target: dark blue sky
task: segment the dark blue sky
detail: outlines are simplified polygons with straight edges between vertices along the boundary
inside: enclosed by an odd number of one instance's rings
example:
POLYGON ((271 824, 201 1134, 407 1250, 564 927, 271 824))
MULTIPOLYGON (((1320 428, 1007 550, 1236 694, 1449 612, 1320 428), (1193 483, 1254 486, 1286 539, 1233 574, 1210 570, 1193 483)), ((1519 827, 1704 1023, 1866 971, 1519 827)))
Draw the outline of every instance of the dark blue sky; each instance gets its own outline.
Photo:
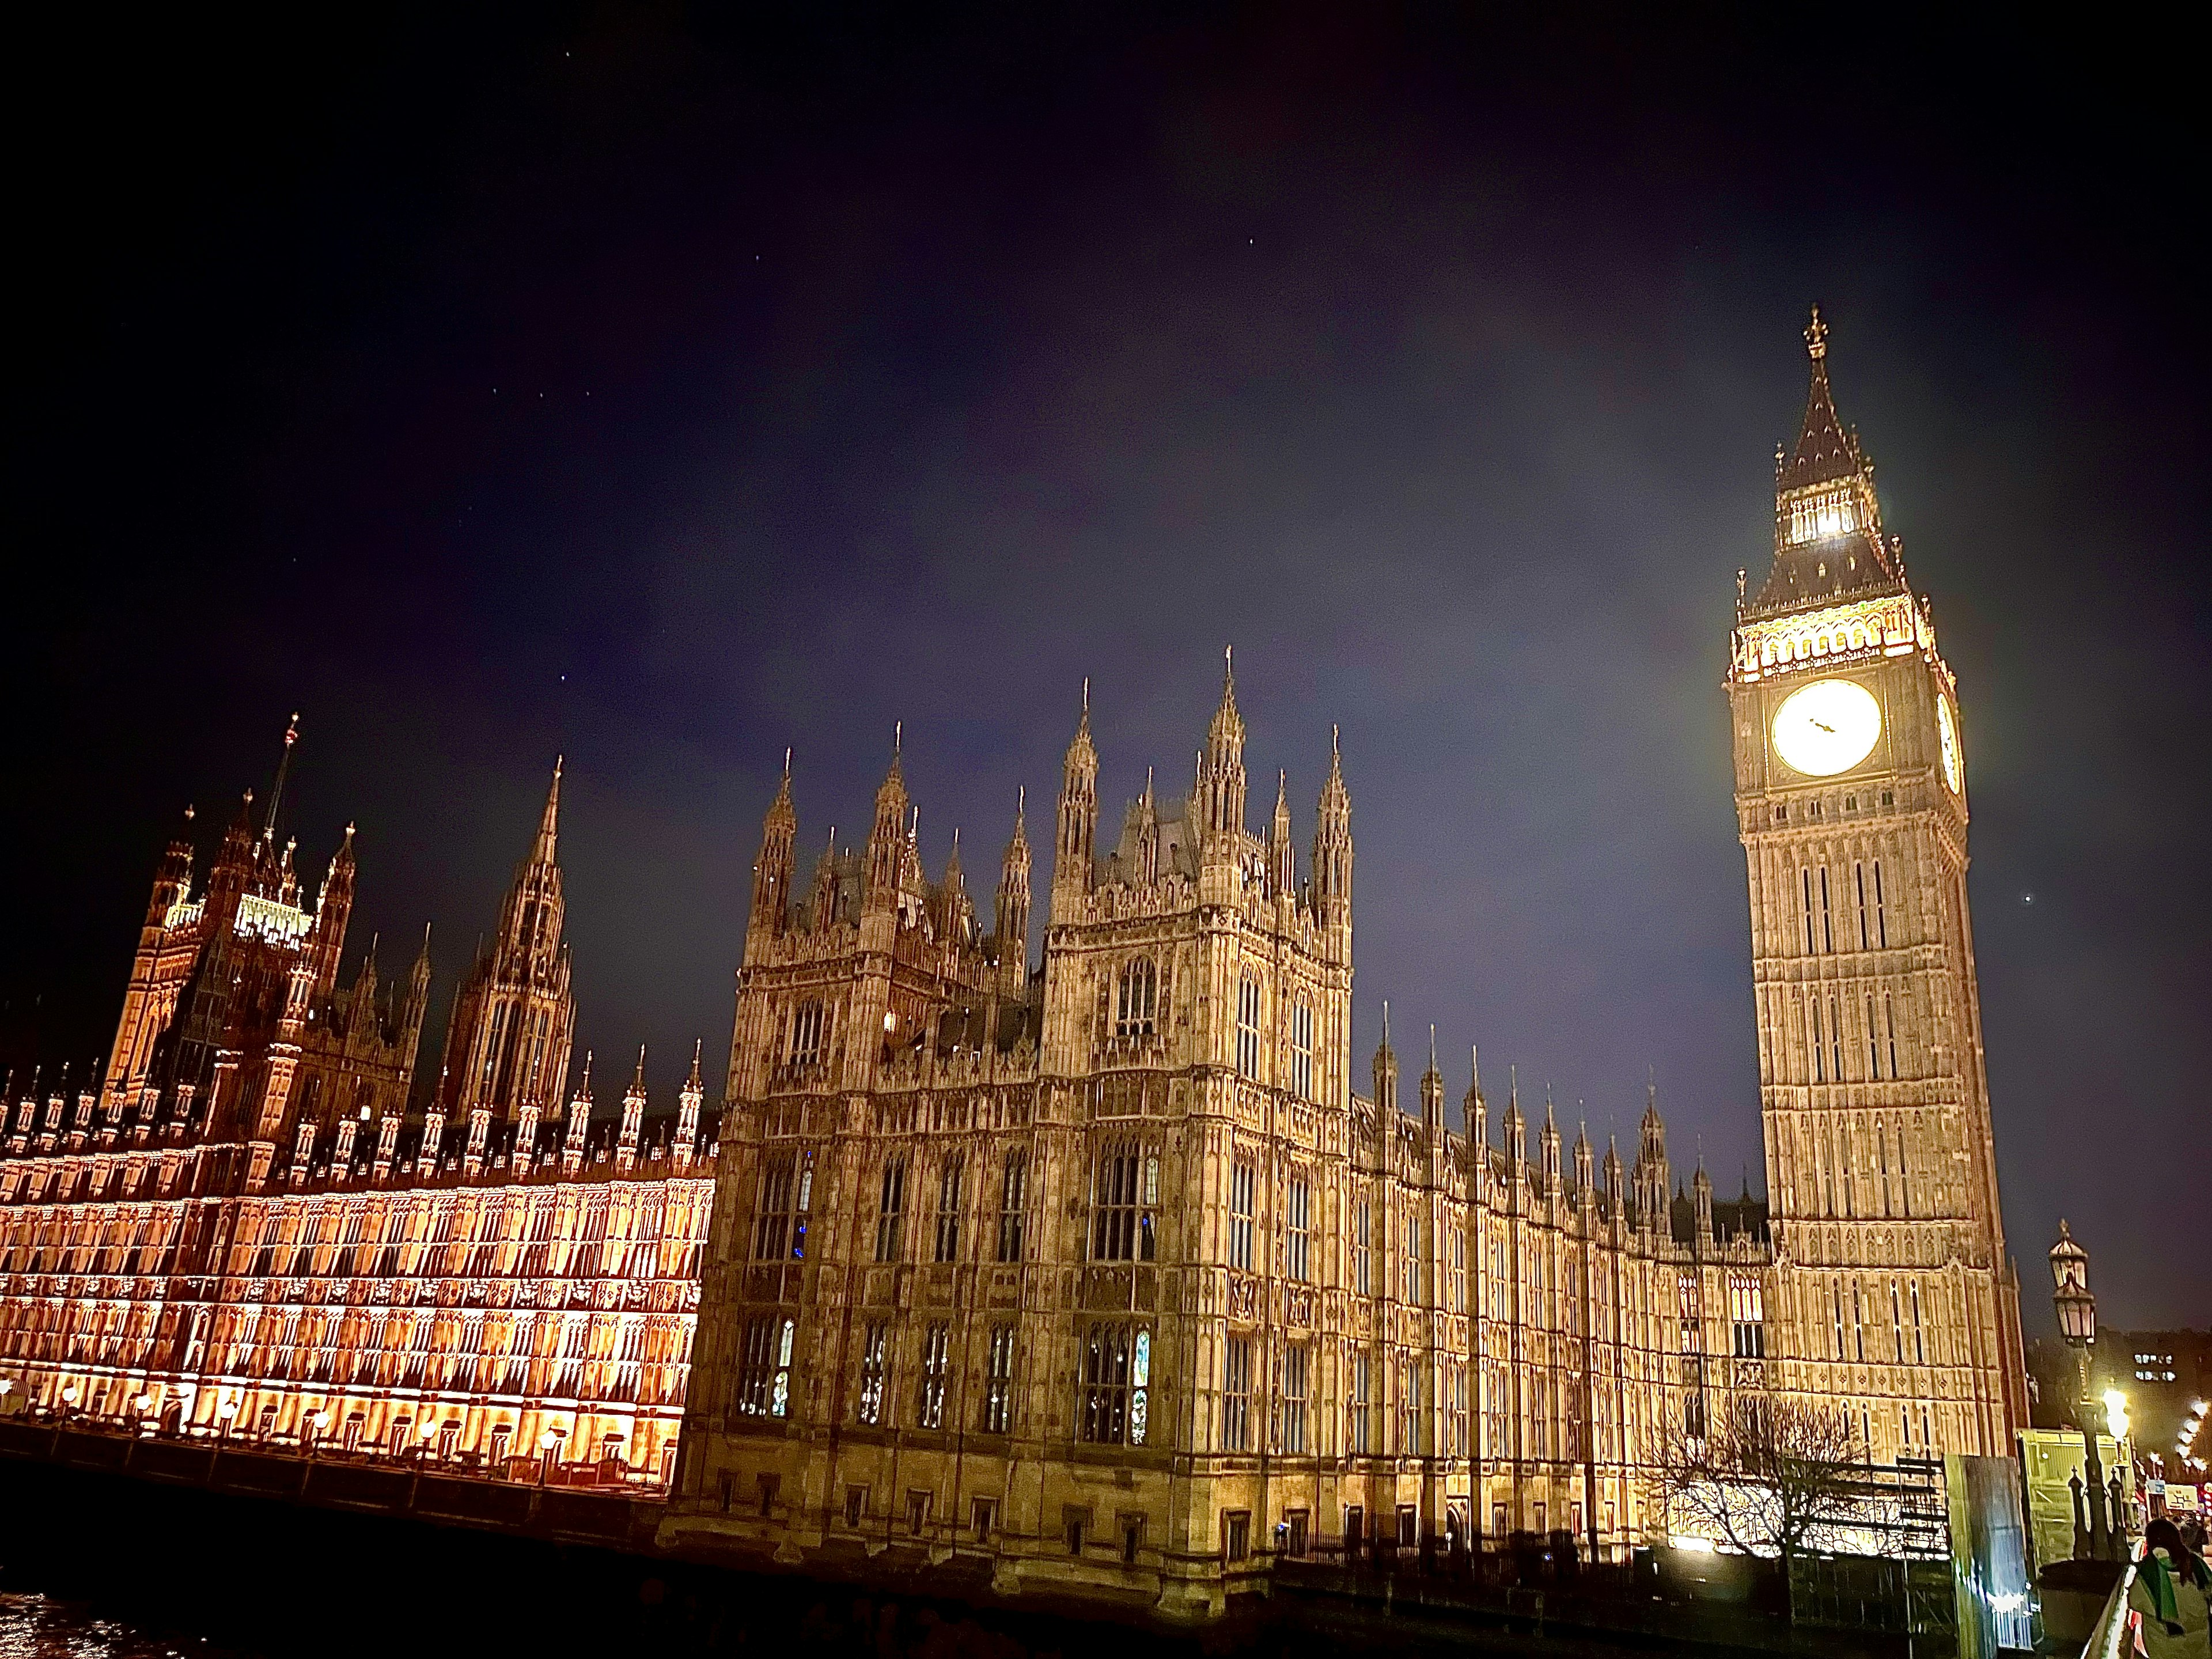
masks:
POLYGON ((568 754, 563 841, 583 1041, 609 1054, 650 1042, 656 1090, 672 1091, 695 1035, 720 1060, 757 827, 788 743, 805 842, 862 826, 898 720, 932 867, 959 825, 971 883, 987 887, 1022 783, 1046 812, 1086 674, 1111 811, 1152 766, 1181 787, 1234 642, 1257 819, 1282 766, 1304 841, 1334 722, 1341 722, 1358 846, 1358 1044, 1388 995, 1404 1052, 1435 1022, 1455 1100, 1470 1042, 1601 1135, 1632 1126, 1654 1072, 1679 1164, 1759 1177, 1746 909, 1720 687, 1735 570, 1768 556, 1771 453, 1802 408, 1804 305, 1823 303, 1844 417, 1858 425, 1960 682, 1974 823, 1972 884, 2007 1217, 2034 1321, 2048 1322, 2041 1258, 2063 1212, 2093 1251, 2110 1322, 2205 1322, 2212 1298, 2172 1247, 2206 1237, 2207 922, 2203 328, 2191 283, 2203 191, 2154 40, 1998 41, 1856 21, 1844 37, 1582 21, 1476 28, 1436 12, 970 15, 930 34, 859 9, 712 15, 670 8, 368 20, 350 35, 246 33, 200 17, 41 40, 19 131, 17 368, 7 446, 10 588, 0 1031, 13 1064, 104 1047, 152 860, 185 800, 218 821, 242 787, 264 787, 286 714, 303 711, 293 821, 318 869, 347 820, 361 825, 356 945, 437 925, 441 1002, 527 840, 554 753, 568 754))

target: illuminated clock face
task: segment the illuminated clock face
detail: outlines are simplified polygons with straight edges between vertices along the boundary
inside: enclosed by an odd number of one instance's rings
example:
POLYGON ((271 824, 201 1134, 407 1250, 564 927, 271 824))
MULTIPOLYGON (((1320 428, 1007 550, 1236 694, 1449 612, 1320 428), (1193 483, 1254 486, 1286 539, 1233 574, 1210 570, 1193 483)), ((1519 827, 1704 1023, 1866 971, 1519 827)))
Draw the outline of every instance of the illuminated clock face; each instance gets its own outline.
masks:
POLYGON ((1791 769, 1808 775, 1826 776, 1844 771, 1863 761, 1875 746, 1881 730, 1881 708, 1873 695, 1855 681, 1826 678, 1808 684, 1790 696, 1777 711, 1771 727, 1775 750, 1791 769))
POLYGON ((1948 697, 1939 693, 1936 706, 1942 775, 1953 793, 1960 793, 1962 787, 1962 769, 1960 747, 1954 715, 1948 697))

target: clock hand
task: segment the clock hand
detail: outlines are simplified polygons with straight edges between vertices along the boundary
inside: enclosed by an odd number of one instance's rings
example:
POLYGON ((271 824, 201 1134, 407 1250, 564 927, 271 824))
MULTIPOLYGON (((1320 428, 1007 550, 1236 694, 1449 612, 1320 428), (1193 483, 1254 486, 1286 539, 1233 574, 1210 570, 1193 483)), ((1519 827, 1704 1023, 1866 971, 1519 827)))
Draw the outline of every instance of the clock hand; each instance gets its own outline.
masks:
POLYGON ((1835 728, 1826 723, 1821 721, 1815 718, 1810 718, 1809 723, 1831 735, 1835 735, 1835 728))

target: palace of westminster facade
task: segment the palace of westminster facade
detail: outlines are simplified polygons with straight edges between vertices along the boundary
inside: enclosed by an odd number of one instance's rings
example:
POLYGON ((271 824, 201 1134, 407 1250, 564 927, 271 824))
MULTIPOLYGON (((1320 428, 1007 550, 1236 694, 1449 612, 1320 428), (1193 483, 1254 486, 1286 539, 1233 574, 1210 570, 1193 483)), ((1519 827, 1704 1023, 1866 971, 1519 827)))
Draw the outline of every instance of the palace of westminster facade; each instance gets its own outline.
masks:
POLYGON ((354 876, 350 832, 311 908, 276 832, 283 773, 258 830, 242 809, 194 897, 192 848, 174 844, 158 872, 112 1055, 97 1085, 14 1101, 0 1147, 0 1412, 66 1413, 526 1478, 623 1480, 665 1492, 667 1547, 802 1565, 896 1551, 988 1569, 1001 1591, 1045 1585, 1203 1616, 1290 1554, 1360 1541, 1448 1547, 1536 1531, 1610 1553, 1665 1531, 1649 1475, 1670 1437, 1695 1437, 1741 1391, 1810 1398, 1849 1413, 1871 1460, 2010 1452, 2027 1417, 2015 1281, 2001 1229, 1965 874, 1966 813, 1954 684, 1878 512, 1870 465, 1834 412, 1816 314, 1808 408, 1795 452, 1778 450, 1773 568, 1739 599, 1726 681, 1747 876, 1768 1195, 1717 1201, 1702 1168, 1682 1190, 1654 1103, 1629 1163, 1470 1087, 1455 1133, 1435 1056, 1407 1092, 1387 1034, 1362 1079, 1353 1054, 1351 794, 1334 752, 1303 860, 1283 784, 1265 834, 1249 828, 1243 721, 1227 681, 1185 796, 1141 795, 1103 840, 1087 695, 1054 811, 1042 963, 1032 963, 1032 850, 1018 810, 986 924, 954 855, 927 879, 896 753, 865 844, 800 866, 789 773, 768 815, 754 877, 724 1100, 710 1109, 696 1060, 673 1114, 647 1117, 643 1055, 618 1121, 592 1121, 588 1060, 568 1091, 573 1015, 556 850, 558 769, 538 835, 455 1002, 434 1088, 414 1078, 429 971, 337 984, 354 876))

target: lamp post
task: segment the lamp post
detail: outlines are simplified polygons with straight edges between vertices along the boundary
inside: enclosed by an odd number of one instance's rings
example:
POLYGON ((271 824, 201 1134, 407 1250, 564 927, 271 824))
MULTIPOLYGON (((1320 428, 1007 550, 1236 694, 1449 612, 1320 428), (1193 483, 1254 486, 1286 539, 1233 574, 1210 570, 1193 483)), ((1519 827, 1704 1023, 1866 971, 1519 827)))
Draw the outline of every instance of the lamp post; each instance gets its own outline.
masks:
POLYGON ((2098 1559, 2109 1559, 2111 1550, 2105 1507, 2106 1495, 2102 1468, 2096 1442, 2096 1419, 2090 1408, 2090 1352, 2095 1340, 2095 1305, 2087 1286, 2087 1254, 2071 1237, 2067 1224, 2062 1218, 2059 1239, 2048 1254, 2054 1280, 2054 1305, 2062 1337, 2076 1353, 2079 1382, 2073 1415, 2083 1435, 2086 1459, 2085 1493, 2090 1524, 2090 1557, 2098 1559))

